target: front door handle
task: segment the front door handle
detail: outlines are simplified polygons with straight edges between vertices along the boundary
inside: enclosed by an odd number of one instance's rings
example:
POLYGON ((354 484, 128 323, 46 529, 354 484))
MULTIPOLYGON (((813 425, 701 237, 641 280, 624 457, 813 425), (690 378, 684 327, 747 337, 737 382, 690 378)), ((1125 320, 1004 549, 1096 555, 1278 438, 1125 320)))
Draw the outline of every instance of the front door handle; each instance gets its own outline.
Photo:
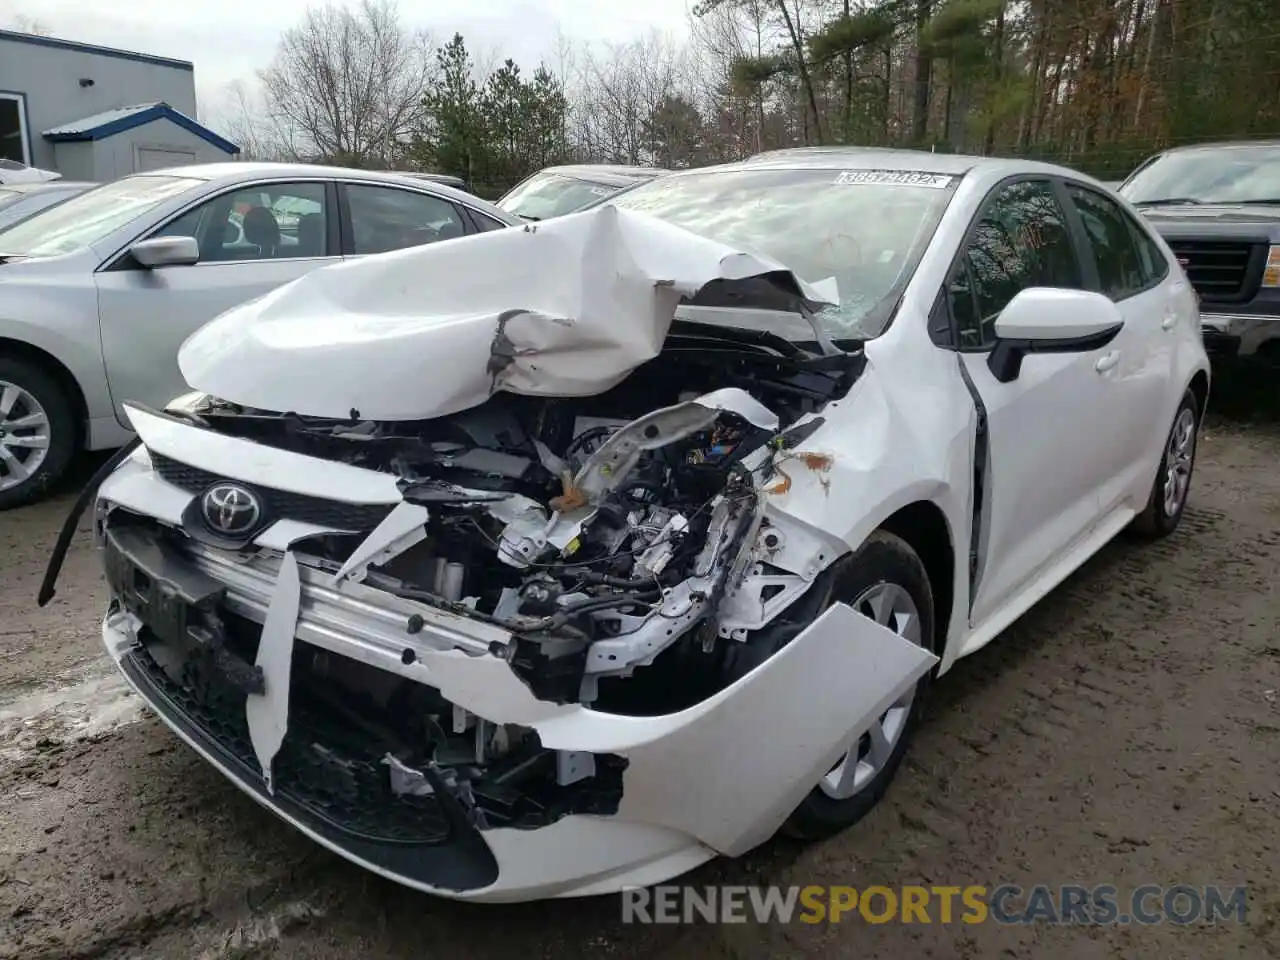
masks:
POLYGON ((1113 350, 1095 362, 1095 369, 1099 372, 1105 372, 1116 366, 1120 359, 1120 351, 1113 350))
POLYGON ((1161 323, 1162 330, 1169 331, 1177 324, 1178 318, 1176 313, 1170 313, 1165 315, 1161 323))

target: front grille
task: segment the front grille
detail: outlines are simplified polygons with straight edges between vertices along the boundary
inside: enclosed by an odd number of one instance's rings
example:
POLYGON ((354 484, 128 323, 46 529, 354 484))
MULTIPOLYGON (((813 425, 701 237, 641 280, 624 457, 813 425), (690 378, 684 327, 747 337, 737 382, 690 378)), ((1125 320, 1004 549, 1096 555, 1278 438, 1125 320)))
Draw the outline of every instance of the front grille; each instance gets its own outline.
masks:
MULTIPOLYGON (((449 840, 452 828, 435 797, 399 796, 391 792, 389 771, 366 738, 363 749, 354 743, 351 727, 334 721, 327 710, 310 708, 297 691, 291 698, 288 731, 272 766, 276 794, 344 833, 367 841, 403 844, 437 844, 449 840)), ((241 778, 257 787, 263 785, 245 717, 245 695, 228 687, 202 666, 200 658, 185 659, 176 682, 143 643, 128 655, 135 669, 197 729, 216 742, 239 762, 241 778)))
MULTIPOLYGON (((373 529, 389 514, 392 505, 384 504, 354 504, 314 497, 272 488, 265 488, 254 486, 266 502, 266 513, 274 519, 287 519, 344 530, 359 532, 373 529)), ((154 468, 164 480, 192 493, 200 493, 215 483, 234 479, 188 465, 151 451, 150 458, 154 468)))
POLYGON ((1238 302, 1250 299, 1257 292, 1266 251, 1264 246, 1245 242, 1171 239, 1167 242, 1184 267, 1192 286, 1201 297, 1207 300, 1222 302, 1238 302))

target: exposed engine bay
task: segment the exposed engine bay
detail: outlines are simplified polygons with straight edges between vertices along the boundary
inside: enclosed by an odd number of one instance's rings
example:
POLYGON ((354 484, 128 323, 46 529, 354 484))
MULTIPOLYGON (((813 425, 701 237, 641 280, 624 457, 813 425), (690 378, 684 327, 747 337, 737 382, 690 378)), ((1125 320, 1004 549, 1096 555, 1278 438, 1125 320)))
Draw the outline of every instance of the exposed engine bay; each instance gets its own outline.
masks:
POLYGON ((717 611, 731 580, 742 575, 747 551, 760 526, 760 491, 772 468, 772 457, 750 456, 773 444, 792 423, 847 391, 862 365, 860 351, 820 357, 768 334, 708 329, 686 322, 670 339, 664 353, 607 394, 581 400, 532 398, 498 394, 481 407, 437 420, 389 423, 362 420, 354 409, 350 421, 321 420, 209 402, 198 415, 212 429, 303 453, 396 474, 405 502, 425 507, 430 519, 383 562, 348 564, 366 529, 311 545, 331 567, 395 594, 501 624, 520 638, 510 663, 541 699, 596 704, 602 679, 627 677, 682 640, 710 655, 718 643, 717 611))
MULTIPOLYGON (((479 408, 424 421, 332 420, 259 410, 207 397, 181 413, 205 430, 393 476, 403 502, 328 513, 314 525, 333 531, 294 541, 284 559, 301 572, 304 593, 343 583, 359 604, 441 609, 499 627, 504 640, 490 647, 538 700, 634 716, 658 716, 699 703, 750 669, 760 651, 766 657, 817 614, 805 596, 811 580, 770 566, 766 559, 782 535, 764 516, 768 493, 785 482, 784 461, 821 423, 820 408, 846 393, 863 368, 861 350, 820 355, 769 335, 680 324, 662 354, 605 394, 577 400, 496 394, 479 408), (720 614, 747 580, 759 629, 735 627, 720 614)), ((280 554, 254 547, 254 537, 278 518, 306 520, 281 500, 238 539, 212 536, 193 498, 181 529, 163 531, 123 508, 105 520, 108 576, 118 603, 145 626, 132 668, 204 729, 223 731, 226 747, 290 802, 386 841, 432 842, 454 820, 466 827, 539 827, 570 813, 610 814, 620 802, 624 757, 544 748, 532 728, 492 722, 450 701, 435 688, 284 635, 286 659, 271 672, 272 630, 221 600, 193 604, 180 629, 154 622, 153 583, 165 569, 194 565, 212 598, 257 569, 268 584, 286 577, 280 554), (290 677, 279 740, 262 747, 271 691, 290 677)), ((150 465, 163 478, 196 494, 216 488, 217 480, 151 451, 150 465)), ((407 613, 397 629, 410 665, 407 639, 424 630, 422 613, 407 613)))

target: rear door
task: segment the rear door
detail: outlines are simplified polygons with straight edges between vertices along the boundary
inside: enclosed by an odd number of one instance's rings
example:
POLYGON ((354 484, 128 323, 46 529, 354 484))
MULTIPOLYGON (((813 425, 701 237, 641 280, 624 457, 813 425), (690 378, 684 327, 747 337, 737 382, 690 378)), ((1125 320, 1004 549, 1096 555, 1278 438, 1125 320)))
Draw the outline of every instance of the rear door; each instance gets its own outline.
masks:
POLYGON ((993 190, 977 216, 952 275, 947 292, 955 339, 968 381, 980 399, 987 421, 989 479, 979 508, 978 573, 971 614, 973 625, 985 621, 1054 562, 1099 519, 1098 490, 1106 484, 1111 466, 1099 453, 1117 447, 1117 418, 1100 364, 1106 350, 1071 353, 1034 353, 1024 358, 1019 375, 1006 384, 998 381, 987 364, 995 343, 994 324, 1002 309, 1021 290, 1030 287, 1087 288, 1087 273, 1055 183, 1047 178, 1010 180, 993 190))
POLYGON ((1140 511, 1147 500, 1158 448, 1163 439, 1173 410, 1165 411, 1174 369, 1180 298, 1172 285, 1162 283, 1169 269, 1162 255, 1153 264, 1150 250, 1140 244, 1141 229, 1115 200, 1084 184, 1068 181, 1063 185, 1071 211, 1078 219, 1095 271, 1094 289, 1114 300, 1126 323, 1105 352, 1115 363, 1105 375, 1114 427, 1106 436, 1112 447, 1097 452, 1109 464, 1105 481, 1099 492, 1101 509, 1104 514, 1126 504, 1140 511))
POLYGON ((349 182, 338 183, 342 223, 341 234, 343 255, 349 257, 383 253, 460 237, 476 231, 472 223, 452 201, 427 191, 420 191, 391 185, 349 182))
POLYGON ((200 246, 200 261, 194 265, 144 269, 125 252, 96 274, 103 352, 117 418, 127 425, 121 405, 126 399, 159 406, 188 389, 180 374, 176 360, 179 346, 196 329, 231 307, 257 297, 320 266, 338 260, 336 202, 333 182, 320 180, 253 183, 229 189, 186 210, 144 236, 193 236, 200 246))

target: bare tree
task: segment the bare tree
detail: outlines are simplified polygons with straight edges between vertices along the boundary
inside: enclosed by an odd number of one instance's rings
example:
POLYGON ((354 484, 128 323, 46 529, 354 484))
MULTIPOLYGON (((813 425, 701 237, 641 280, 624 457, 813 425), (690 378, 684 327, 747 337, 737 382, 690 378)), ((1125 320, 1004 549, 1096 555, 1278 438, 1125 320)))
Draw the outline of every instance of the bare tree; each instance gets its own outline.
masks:
POLYGON ((266 116, 290 152, 299 159, 321 159, 353 166, 392 166, 422 114, 422 93, 434 69, 433 44, 429 35, 403 28, 395 0, 364 0, 352 9, 332 5, 310 8, 299 25, 283 34, 272 66, 260 73, 266 116))
POLYGON ((18 14, 12 18, 13 29, 19 32, 41 36, 50 36, 51 32, 44 22, 35 17, 24 14, 18 14))
POLYGON ((230 140, 241 148, 240 159, 274 161, 295 159, 299 155, 297 132, 291 125, 283 125, 265 109, 260 99, 243 81, 235 80, 226 86, 222 99, 210 110, 201 112, 210 114, 208 122, 230 140))
POLYGON ((588 47, 578 61, 575 80, 572 86, 573 115, 571 121, 573 139, 584 158, 607 162, 635 164, 653 162, 655 146, 649 131, 649 123, 655 111, 672 97, 677 95, 688 101, 695 100, 697 70, 687 47, 660 33, 652 32, 627 44, 606 44, 599 48, 588 47))

